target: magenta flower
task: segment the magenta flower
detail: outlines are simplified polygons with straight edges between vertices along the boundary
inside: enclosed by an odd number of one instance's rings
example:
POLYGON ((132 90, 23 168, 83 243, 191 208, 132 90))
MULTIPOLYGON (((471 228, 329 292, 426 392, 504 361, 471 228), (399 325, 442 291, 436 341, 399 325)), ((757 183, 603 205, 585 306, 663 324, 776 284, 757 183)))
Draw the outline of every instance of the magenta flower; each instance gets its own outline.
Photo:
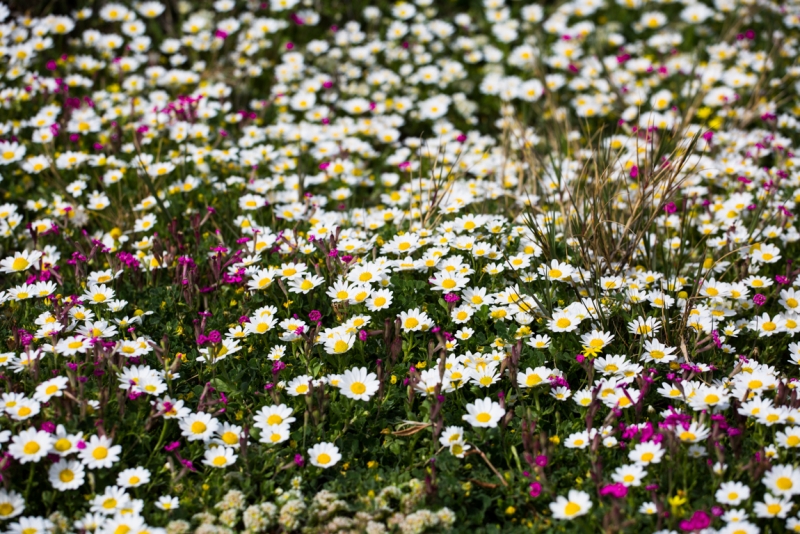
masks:
POLYGON ((600 491, 601 496, 611 496, 619 499, 623 498, 627 495, 628 491, 627 487, 621 483, 615 483, 604 486, 600 491))
POLYGON ((689 520, 684 520, 680 522, 680 528, 685 531, 692 531, 705 529, 711 524, 711 520, 707 513, 701 510, 697 510, 689 520))

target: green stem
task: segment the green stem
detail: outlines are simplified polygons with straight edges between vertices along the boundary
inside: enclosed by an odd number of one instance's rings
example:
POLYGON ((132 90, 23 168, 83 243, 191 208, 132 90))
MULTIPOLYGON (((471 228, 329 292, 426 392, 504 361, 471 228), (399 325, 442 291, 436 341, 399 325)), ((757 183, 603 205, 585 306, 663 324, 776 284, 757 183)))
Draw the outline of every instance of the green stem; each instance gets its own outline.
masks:
POLYGON ((25 502, 29 502, 29 497, 30 491, 32 487, 35 469, 35 463, 31 463, 29 471, 29 476, 26 484, 25 495, 25 502))
POLYGON ((160 449, 163 443, 163 441, 165 437, 167 428, 168 421, 165 417, 162 427, 162 430, 160 435, 156 446, 152 452, 157 453, 160 449))

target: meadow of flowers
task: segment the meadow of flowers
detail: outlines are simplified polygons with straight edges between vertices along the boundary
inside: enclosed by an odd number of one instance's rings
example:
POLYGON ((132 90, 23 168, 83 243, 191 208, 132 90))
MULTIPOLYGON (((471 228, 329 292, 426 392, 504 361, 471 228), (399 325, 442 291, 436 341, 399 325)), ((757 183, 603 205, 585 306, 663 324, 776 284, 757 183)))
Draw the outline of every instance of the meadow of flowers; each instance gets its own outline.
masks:
POLYGON ((574 0, 540 5, 519 0, 365 2, 184 0, 98 3, 70 13, 0 10, 0 533, 154 533, 691 532, 735 534, 800 531, 800 372, 800 267, 800 164, 794 143, 800 141, 800 3, 795 0, 574 0))

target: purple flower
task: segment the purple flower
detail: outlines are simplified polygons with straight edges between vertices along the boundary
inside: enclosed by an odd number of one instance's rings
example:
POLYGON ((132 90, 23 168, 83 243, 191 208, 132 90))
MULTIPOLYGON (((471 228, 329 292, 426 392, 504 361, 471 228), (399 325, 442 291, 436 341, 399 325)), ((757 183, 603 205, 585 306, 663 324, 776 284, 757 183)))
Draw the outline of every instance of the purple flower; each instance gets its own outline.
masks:
POLYGON ((535 459, 535 464, 540 467, 545 467, 548 463, 548 459, 546 455, 538 455, 535 459))
POLYGON ((213 343, 218 343, 222 342, 222 334, 219 333, 219 330, 212 330, 212 331, 208 333, 208 340, 213 343))
POLYGON ((530 485, 529 495, 534 498, 538 497, 541 494, 542 488, 541 484, 538 482, 532 482, 530 485))
POLYGON ((676 212, 677 208, 674 202, 670 202, 664 206, 664 211, 668 214, 672 214, 676 212))
POLYGON ((600 491, 601 496, 611 496, 619 499, 623 498, 627 495, 628 491, 627 487, 621 483, 615 483, 604 486, 600 491))
POLYGON ((562 377, 551 377, 549 381, 552 388, 553 387, 564 387, 568 389, 569 389, 569 385, 567 381, 562 377))
POLYGON ((303 467, 305 462, 304 457, 300 454, 296 454, 294 458, 294 463, 299 467, 303 467))
POLYGON ((191 460, 186 459, 182 459, 180 460, 182 464, 182 465, 191 471, 196 471, 196 467, 195 469, 191 460))
POLYGON ((701 510, 697 510, 689 520, 684 520, 680 522, 680 528, 685 531, 692 531, 705 529, 711 524, 711 520, 707 513, 701 510))
POLYGON ((178 441, 174 441, 164 446, 164 448, 167 452, 171 452, 177 450, 180 446, 180 442, 178 441))
POLYGON ((316 310, 312 310, 309 314, 309 319, 312 321, 316 322, 321 320, 322 315, 320 311, 316 310))
POLYGON ((368 335, 366 331, 364 330, 360 330, 358 334, 358 337, 360 341, 364 342, 368 339, 368 335))
POLYGON ((753 303, 759 306, 763 306, 766 303, 767 299, 765 295, 758 293, 760 294, 756 294, 753 298, 753 303))
POLYGON ((713 330, 712 333, 713 342, 718 349, 722 347, 722 343, 717 330, 713 330))
POLYGON ((449 293, 445 295, 444 294, 444 298, 445 302, 450 303, 454 303, 459 301, 460 300, 460 296, 454 293, 449 293))
POLYGON ((40 429, 45 432, 52 434, 56 431, 56 425, 52 422, 48 421, 44 421, 41 425, 40 429))

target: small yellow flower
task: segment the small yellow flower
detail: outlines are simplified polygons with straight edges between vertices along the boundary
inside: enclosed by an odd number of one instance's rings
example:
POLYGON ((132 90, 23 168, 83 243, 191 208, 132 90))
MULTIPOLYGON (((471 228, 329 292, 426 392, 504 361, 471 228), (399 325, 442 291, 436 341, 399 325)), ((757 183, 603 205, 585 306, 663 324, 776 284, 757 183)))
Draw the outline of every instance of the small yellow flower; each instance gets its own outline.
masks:
POLYGON ((551 437, 550 436, 549 441, 552 443, 558 445, 560 442, 560 438, 556 435, 551 437))
POLYGON ((397 383, 397 377, 394 375, 392 375, 390 380, 393 385, 397 383))
POLYGON ((697 112, 697 116, 701 119, 705 119, 710 116, 711 112, 712 114, 712 109, 709 107, 701 107, 697 112))
POLYGON ((378 467, 378 462, 374 460, 372 460, 368 462, 367 467, 370 469, 374 469, 378 467))
POLYGON ((673 497, 668 498, 668 502, 670 506, 673 515, 679 515, 682 506, 688 502, 683 491, 682 490, 678 490, 677 494, 673 497))
POLYGON ((515 507, 512 506, 508 506, 505 511, 506 515, 513 515, 516 511, 515 507))
POLYGON ((602 352, 602 347, 597 347, 583 346, 583 355, 588 358, 593 358, 595 357, 602 352))

